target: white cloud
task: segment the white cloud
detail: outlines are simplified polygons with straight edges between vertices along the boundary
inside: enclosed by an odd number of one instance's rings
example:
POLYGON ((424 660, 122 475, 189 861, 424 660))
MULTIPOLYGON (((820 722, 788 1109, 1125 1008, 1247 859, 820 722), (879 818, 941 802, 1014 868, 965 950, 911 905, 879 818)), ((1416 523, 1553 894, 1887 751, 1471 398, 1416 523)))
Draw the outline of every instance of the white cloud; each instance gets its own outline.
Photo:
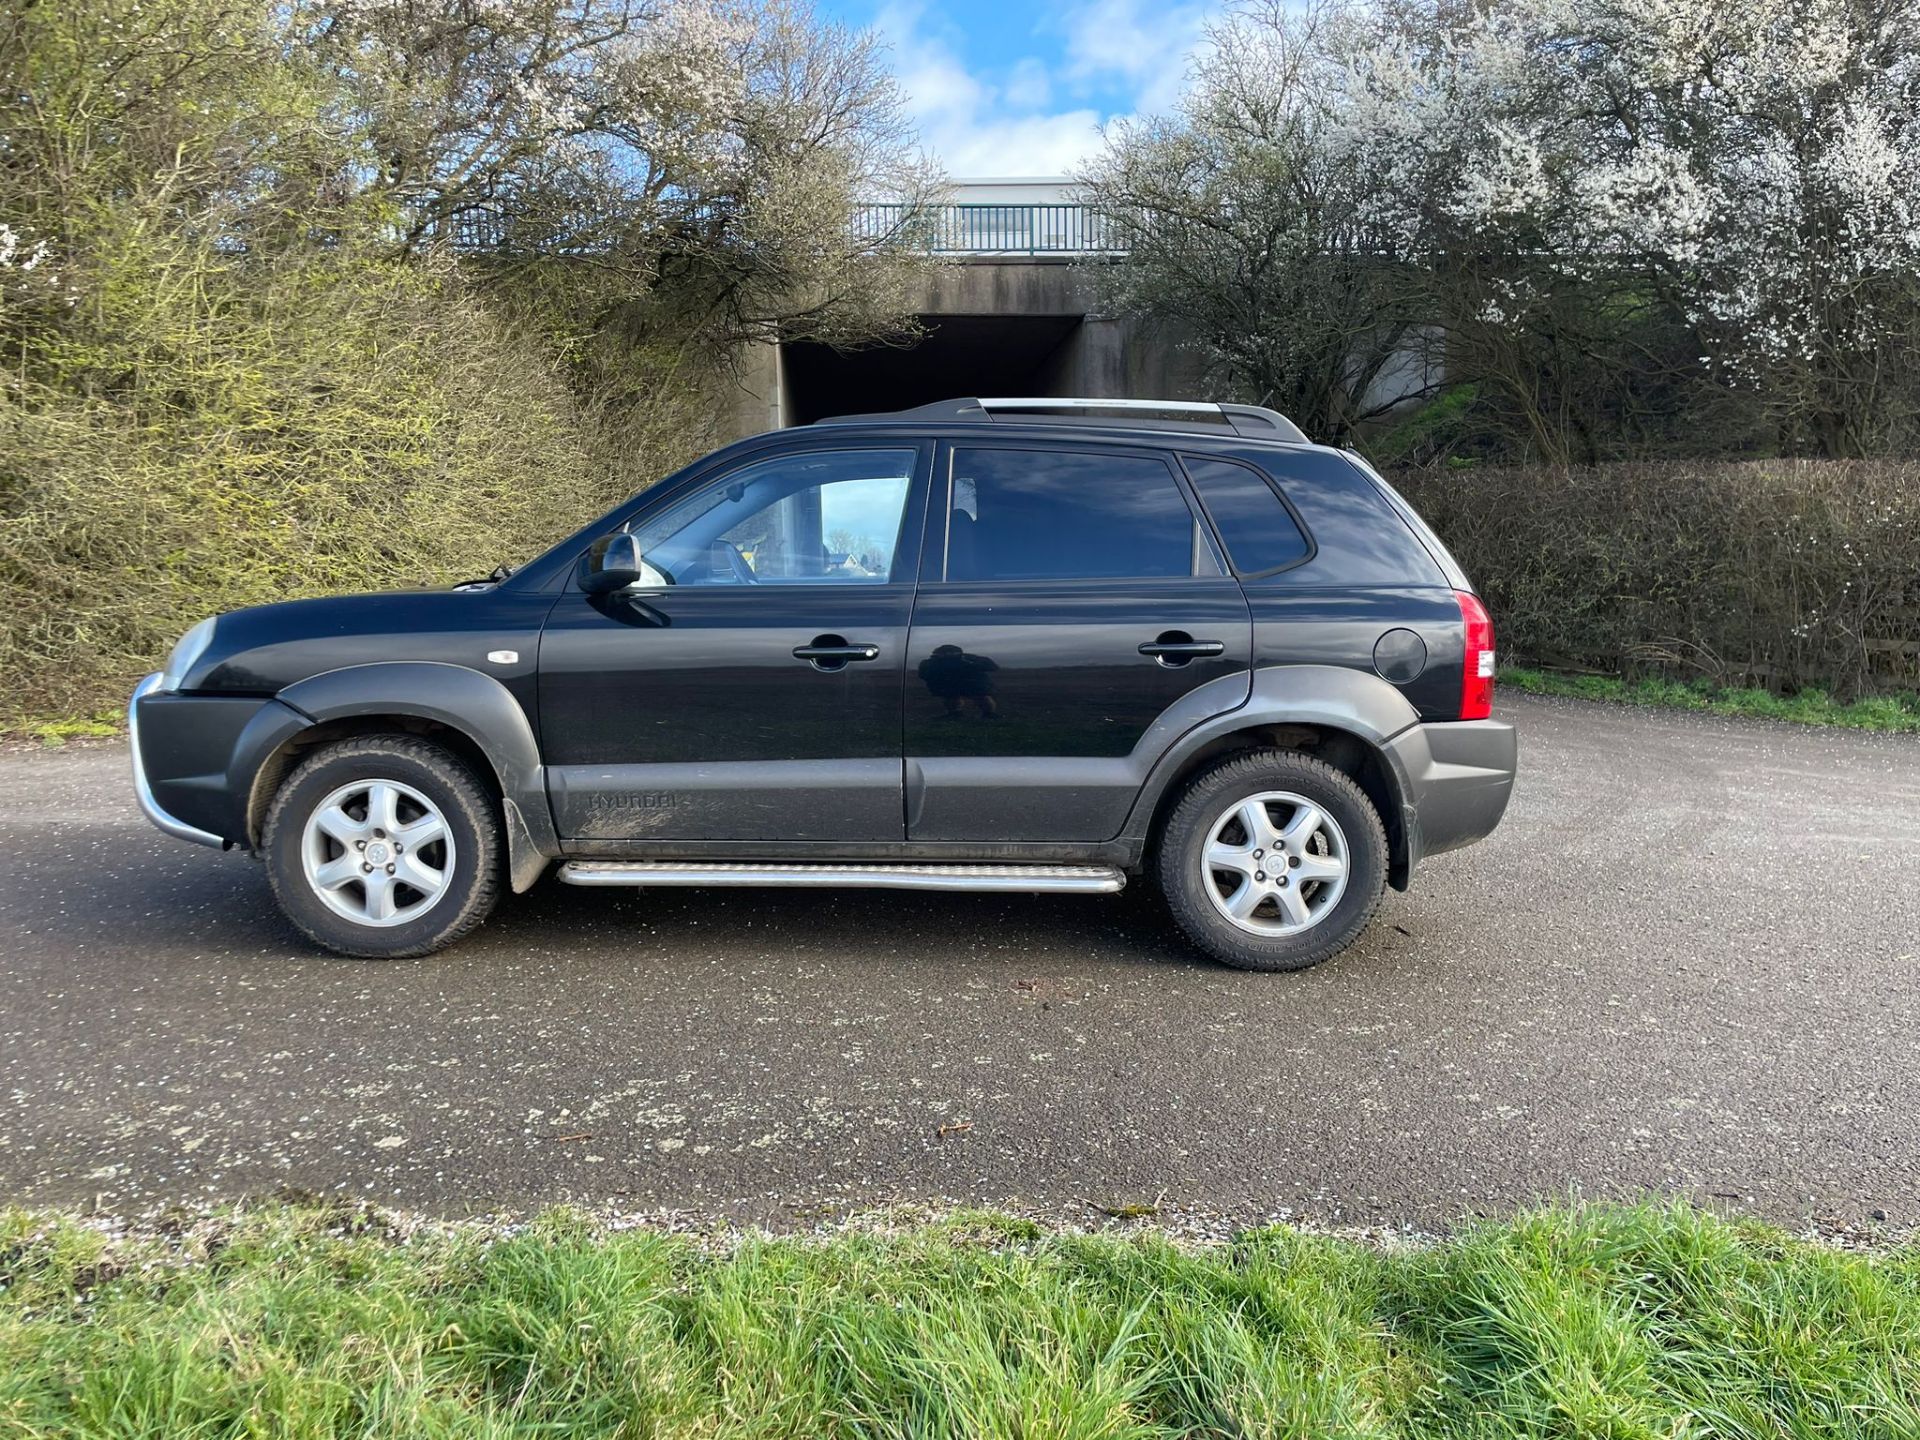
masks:
POLYGON ((1023 110, 1041 110, 1050 105, 1052 97, 1052 80, 1046 65, 1035 56, 1025 56, 1017 63, 1010 74, 1005 87, 1005 99, 1010 106, 1023 110))
POLYGON ((997 77, 971 72, 949 38, 958 33, 915 0, 889 0, 873 22, 891 47, 894 68, 925 143, 954 177, 1068 174, 1099 151, 1101 124, 1118 116, 1164 109, 1177 98, 1188 63, 1202 39, 1205 12, 1199 4, 1156 9, 1141 0, 1093 0, 1069 7, 1046 27, 1061 36, 1065 55, 1056 71, 1038 56, 1026 55, 997 77), (1063 91, 1073 103, 1062 108, 1054 103, 1063 91))
POLYGON ((954 178, 994 176, 1067 176, 1099 150, 1101 117, 1097 111, 1085 109, 1068 112, 974 121, 936 140, 932 146, 954 178))
POLYGON ((1059 25, 1065 34, 1068 78, 1082 84, 1120 79, 1132 89, 1135 113, 1152 113, 1170 108, 1180 94, 1190 62, 1205 43, 1205 26, 1217 6, 1200 3, 1157 5, 1148 0, 1091 0, 1069 7, 1059 25))

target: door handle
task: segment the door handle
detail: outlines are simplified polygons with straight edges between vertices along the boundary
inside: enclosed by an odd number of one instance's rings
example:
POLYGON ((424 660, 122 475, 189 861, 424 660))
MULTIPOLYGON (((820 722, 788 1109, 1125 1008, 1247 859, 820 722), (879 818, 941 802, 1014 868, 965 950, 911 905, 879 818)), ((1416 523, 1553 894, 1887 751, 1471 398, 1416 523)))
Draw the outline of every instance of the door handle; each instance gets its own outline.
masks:
POLYGON ((1185 664, 1196 658, 1222 655, 1226 649, 1224 642, 1193 639, 1190 635, 1180 631, 1168 631, 1160 635, 1156 640, 1139 644, 1138 651, 1141 655, 1151 657, 1161 666, 1176 667, 1185 664))
POLYGON ((879 646, 867 643, 849 642, 837 635, 823 635, 815 637, 811 643, 795 647, 791 653, 797 659, 808 662, 818 671, 831 672, 843 669, 848 663, 875 660, 879 654, 879 646))

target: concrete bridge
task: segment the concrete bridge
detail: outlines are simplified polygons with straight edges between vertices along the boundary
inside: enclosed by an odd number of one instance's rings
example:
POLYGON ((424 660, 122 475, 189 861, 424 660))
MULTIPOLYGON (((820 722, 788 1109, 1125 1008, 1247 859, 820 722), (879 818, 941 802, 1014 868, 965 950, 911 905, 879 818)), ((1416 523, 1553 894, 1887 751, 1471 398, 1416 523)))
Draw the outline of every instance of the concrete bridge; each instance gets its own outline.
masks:
POLYGON ((815 342, 759 346, 746 357, 727 439, 846 413, 897 409, 964 394, 1202 399, 1195 367, 1166 336, 1147 336, 1136 323, 1100 315, 1088 266, 1117 254, 1095 215, 1071 200, 1065 180, 965 181, 926 229, 926 248, 954 262, 931 277, 916 309, 927 334, 914 346, 838 351, 815 342))

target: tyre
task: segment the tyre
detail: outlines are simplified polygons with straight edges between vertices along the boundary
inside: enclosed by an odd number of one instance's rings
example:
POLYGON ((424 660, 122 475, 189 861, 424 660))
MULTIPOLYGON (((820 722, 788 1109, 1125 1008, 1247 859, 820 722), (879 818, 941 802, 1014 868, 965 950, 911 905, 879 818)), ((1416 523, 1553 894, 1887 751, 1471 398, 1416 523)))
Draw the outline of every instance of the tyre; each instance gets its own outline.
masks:
POLYGON ((1160 838, 1158 865, 1161 888, 1179 928, 1205 953, 1233 967, 1262 971, 1298 970, 1317 964, 1344 949, 1365 928, 1379 903, 1389 863, 1382 821, 1363 791, 1348 776, 1310 755, 1284 750, 1257 750, 1224 760, 1192 778, 1166 820, 1160 838))
POLYGON ((316 750, 298 765, 280 788, 268 812, 261 848, 274 894, 289 920, 315 943, 338 954, 370 958, 422 956, 451 944, 485 919, 498 898, 502 865, 498 806, 465 762, 439 746, 410 735, 354 737, 316 750))

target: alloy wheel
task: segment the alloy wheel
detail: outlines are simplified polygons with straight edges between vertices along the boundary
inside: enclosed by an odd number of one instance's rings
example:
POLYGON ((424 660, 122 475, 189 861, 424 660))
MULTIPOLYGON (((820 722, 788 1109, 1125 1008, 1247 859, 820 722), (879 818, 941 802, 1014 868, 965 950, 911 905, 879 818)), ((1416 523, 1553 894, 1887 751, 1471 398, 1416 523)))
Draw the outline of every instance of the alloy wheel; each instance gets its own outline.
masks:
POLYGON ((377 927, 400 926, 425 914, 447 893, 455 861, 454 841, 441 811, 416 788, 387 778, 356 781, 335 790, 316 806, 304 827, 301 852, 304 874, 313 891, 330 910, 356 924, 377 927))
POLYGON ((1318 925, 1337 906, 1346 888, 1350 868, 1347 841, 1338 823, 1323 806, 1292 792, 1270 791, 1235 800, 1209 828, 1202 859, 1204 889, 1215 907, 1231 924, 1254 935, 1273 937, 1295 935, 1318 925))

